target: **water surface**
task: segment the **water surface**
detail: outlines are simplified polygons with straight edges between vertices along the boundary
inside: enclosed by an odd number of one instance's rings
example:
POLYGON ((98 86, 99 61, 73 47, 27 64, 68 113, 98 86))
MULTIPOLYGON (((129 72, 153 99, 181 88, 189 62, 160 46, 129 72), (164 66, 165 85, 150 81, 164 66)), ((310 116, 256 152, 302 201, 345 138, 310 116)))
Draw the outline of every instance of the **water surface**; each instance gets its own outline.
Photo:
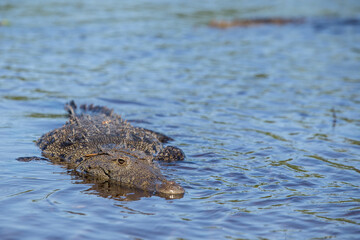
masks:
POLYGON ((283 1, 146 1, 80 1, 41 0, 37 1, 4 1, 0 2, 0 170, 0 239, 160 239, 357 239, 360 233, 360 39, 360 5, 358 1, 283 1), (186 191, 184 198, 171 200, 153 196, 137 197, 125 192, 116 196, 102 192, 103 187, 74 177, 63 167, 46 162, 17 162, 16 157, 41 155, 33 141, 48 131, 61 126, 67 120, 62 106, 72 98, 80 103, 93 103, 110 107, 134 124, 164 133, 176 139, 172 144, 182 147, 187 156, 186 161, 161 166, 164 174, 182 185, 186 191), (206 24, 211 21, 272 16, 279 17, 305 17, 304 24, 223 29, 213 29, 206 24))

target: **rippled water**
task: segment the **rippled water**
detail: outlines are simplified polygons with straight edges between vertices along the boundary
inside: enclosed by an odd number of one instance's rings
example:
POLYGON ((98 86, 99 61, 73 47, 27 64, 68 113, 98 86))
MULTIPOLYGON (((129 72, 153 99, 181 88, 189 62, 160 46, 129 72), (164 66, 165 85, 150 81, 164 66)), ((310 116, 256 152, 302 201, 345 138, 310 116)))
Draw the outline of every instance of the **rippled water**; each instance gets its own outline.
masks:
POLYGON ((113 1, 62 1, 58 0, 22 1, 1 0, 0 5, 0 207, 0 239, 259 239, 357 239, 360 233, 360 23, 360 3, 356 1, 261 1, 113 1), (60 166, 45 162, 17 162, 16 157, 41 155, 33 141, 44 133, 62 125, 66 120, 62 106, 71 99, 84 103, 107 105, 136 125, 166 133, 177 140, 171 144, 180 146, 188 156, 185 162, 161 166, 163 173, 183 186, 187 192, 182 199, 169 200, 155 196, 139 197, 130 195, 115 197, 98 186, 76 178, 60 166), (208 21, 270 16, 283 17, 306 17, 304 24, 223 29, 214 29, 207 25, 208 21))

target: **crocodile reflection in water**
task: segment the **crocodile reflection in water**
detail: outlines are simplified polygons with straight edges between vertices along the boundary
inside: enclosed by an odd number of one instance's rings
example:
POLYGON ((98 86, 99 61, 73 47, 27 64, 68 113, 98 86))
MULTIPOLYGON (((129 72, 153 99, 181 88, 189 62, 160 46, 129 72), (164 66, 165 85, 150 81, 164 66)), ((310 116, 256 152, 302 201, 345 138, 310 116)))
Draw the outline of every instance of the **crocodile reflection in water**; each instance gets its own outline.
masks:
MULTIPOLYGON (((162 175, 158 166, 153 160, 169 162, 183 160, 185 156, 181 149, 173 146, 168 146, 164 147, 163 144, 173 139, 167 136, 157 132, 142 128, 133 126, 109 109, 105 107, 90 105, 83 105, 78 109, 75 103, 72 101, 64 107, 69 112, 69 121, 62 127, 49 132, 43 135, 37 142, 45 158, 50 159, 53 163, 65 165, 67 168, 75 170, 76 174, 88 179, 90 178, 97 182, 108 182, 113 186, 122 186, 126 188, 140 189, 150 194, 156 194, 168 198, 177 198, 182 197, 184 193, 184 189, 179 185, 173 181, 169 181, 162 175), (80 110, 81 114, 76 112, 80 110)), ((28 158, 19 158, 18 161, 27 161, 40 158, 33 157, 28 158)))
MULTIPOLYGON (((74 171, 69 171, 75 184, 86 185, 91 185, 87 189, 80 191, 85 194, 94 195, 109 199, 113 199, 117 201, 136 201, 141 199, 141 198, 154 196, 155 195, 151 192, 139 189, 127 187, 121 185, 110 181, 105 181, 97 180, 89 176, 84 175, 80 176, 74 171)), ((178 199, 183 197, 183 194, 172 195, 160 194, 156 194, 166 199, 178 199)))

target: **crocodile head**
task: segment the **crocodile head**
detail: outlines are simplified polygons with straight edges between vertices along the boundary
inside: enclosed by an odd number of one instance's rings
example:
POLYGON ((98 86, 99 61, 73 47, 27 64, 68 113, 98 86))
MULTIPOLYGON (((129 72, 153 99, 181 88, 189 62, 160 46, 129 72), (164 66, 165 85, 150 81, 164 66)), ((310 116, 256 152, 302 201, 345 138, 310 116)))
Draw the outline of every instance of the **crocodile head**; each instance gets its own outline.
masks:
POLYGON ((156 164, 152 162, 152 157, 135 151, 129 151, 119 148, 113 148, 89 154, 83 156, 79 164, 76 168, 78 172, 93 176, 94 178, 106 181, 116 182, 123 186, 140 189, 170 198, 176 198, 181 197, 184 193, 184 189, 179 185, 173 181, 169 181, 162 175, 160 170, 156 164))

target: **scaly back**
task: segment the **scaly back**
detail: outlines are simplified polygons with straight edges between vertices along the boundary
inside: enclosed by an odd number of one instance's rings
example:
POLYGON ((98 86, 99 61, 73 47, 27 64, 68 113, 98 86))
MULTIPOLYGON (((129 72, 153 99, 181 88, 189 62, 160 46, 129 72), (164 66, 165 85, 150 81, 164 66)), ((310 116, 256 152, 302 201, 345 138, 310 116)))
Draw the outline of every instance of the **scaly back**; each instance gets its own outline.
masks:
POLYGON ((69 121, 63 126, 43 135, 37 142, 38 146, 42 149, 44 156, 53 160, 65 160, 70 161, 69 156, 73 159, 80 156, 98 151, 112 144, 130 151, 140 151, 150 155, 154 155, 161 151, 163 147, 161 142, 165 142, 171 139, 166 136, 146 129, 134 127, 123 119, 118 115, 113 113, 113 110, 105 107, 90 105, 80 105, 80 113, 77 113, 77 105, 72 101, 64 106, 69 114, 69 121))

